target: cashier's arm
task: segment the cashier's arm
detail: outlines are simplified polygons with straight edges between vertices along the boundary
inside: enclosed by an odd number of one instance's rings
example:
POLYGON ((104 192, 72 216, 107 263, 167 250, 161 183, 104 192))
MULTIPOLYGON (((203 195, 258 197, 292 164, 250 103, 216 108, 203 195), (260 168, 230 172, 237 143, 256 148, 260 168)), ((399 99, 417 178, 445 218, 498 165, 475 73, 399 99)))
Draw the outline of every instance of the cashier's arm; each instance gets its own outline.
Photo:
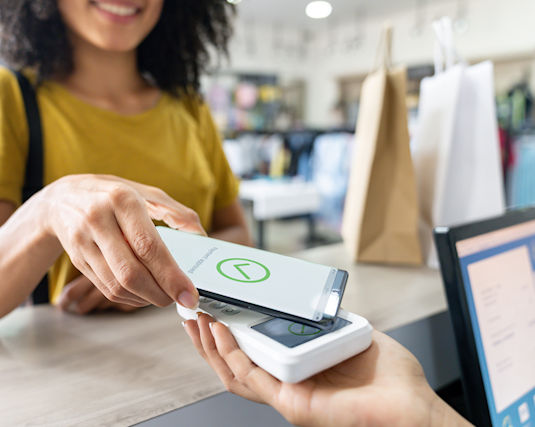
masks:
POLYGON ((298 384, 282 383, 268 373, 257 366, 241 351, 228 329, 207 315, 200 315, 198 321, 190 320, 184 323, 186 331, 201 355, 216 372, 229 391, 251 400, 271 405, 291 423, 300 426, 342 427, 347 426, 467 426, 471 425, 436 395, 426 381, 422 368, 414 356, 396 341, 379 332, 374 332, 372 345, 365 352, 298 384))

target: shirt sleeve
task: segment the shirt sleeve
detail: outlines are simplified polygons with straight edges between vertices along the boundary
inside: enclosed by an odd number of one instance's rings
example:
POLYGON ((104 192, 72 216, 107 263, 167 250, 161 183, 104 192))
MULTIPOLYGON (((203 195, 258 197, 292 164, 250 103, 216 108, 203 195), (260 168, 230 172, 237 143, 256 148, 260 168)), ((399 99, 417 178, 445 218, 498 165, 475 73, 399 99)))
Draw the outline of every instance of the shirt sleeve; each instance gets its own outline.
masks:
POLYGON ((220 133, 211 115, 209 108, 205 102, 200 107, 200 124, 203 137, 208 148, 212 170, 216 183, 216 190, 214 200, 214 210, 216 210, 229 206, 237 199, 239 190, 239 181, 232 171, 230 167, 224 151, 220 133))
POLYGON ((28 129, 22 96, 16 78, 8 69, 0 67, 0 199, 11 201, 18 207, 21 203, 21 195, 24 178, 25 166, 28 147, 28 129))

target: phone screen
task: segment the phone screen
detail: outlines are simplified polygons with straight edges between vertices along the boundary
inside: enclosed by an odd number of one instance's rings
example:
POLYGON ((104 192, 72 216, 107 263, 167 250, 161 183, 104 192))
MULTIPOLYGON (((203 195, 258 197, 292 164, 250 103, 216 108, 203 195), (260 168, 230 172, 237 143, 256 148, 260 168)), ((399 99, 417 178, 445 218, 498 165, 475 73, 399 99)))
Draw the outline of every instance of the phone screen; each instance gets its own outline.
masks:
MULTIPOLYGON (((326 308, 331 302, 330 297, 333 286, 337 279, 337 269, 252 248, 162 227, 157 227, 159 233, 179 266, 187 275, 198 289, 252 304, 317 322, 323 319, 326 308)), ((337 311, 342 294, 339 293, 334 315, 337 311)))

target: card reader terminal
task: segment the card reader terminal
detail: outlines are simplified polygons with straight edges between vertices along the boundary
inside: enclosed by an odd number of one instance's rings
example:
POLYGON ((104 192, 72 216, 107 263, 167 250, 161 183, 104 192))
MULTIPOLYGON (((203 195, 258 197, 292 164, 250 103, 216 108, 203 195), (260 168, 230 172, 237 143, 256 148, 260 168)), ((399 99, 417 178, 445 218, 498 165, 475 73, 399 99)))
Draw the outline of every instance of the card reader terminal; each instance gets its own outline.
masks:
POLYGON ((177 304, 178 315, 187 320, 196 319, 198 311, 207 313, 229 328, 241 349, 247 354, 252 361, 280 380, 291 383, 299 382, 335 365, 367 349, 370 345, 372 328, 366 319, 355 314, 340 310, 331 329, 321 329, 270 316, 231 305, 205 297, 201 297, 198 310, 190 310, 177 304))

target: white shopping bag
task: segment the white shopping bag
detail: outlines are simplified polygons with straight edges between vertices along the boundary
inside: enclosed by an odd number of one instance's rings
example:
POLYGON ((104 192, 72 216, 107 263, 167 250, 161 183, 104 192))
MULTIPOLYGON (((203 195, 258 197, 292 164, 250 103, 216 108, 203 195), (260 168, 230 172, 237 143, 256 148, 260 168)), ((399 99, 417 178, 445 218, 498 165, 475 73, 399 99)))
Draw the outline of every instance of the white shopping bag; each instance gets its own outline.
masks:
POLYGON ((422 250, 429 266, 439 267, 432 237, 432 229, 436 226, 447 226, 480 219, 501 214, 505 211, 505 203, 494 95, 493 66, 489 60, 473 66, 455 62, 456 57, 452 41, 451 20, 444 18, 434 24, 438 42, 435 54, 435 75, 421 81, 418 125, 414 138, 414 160, 418 184, 421 221, 422 250))

